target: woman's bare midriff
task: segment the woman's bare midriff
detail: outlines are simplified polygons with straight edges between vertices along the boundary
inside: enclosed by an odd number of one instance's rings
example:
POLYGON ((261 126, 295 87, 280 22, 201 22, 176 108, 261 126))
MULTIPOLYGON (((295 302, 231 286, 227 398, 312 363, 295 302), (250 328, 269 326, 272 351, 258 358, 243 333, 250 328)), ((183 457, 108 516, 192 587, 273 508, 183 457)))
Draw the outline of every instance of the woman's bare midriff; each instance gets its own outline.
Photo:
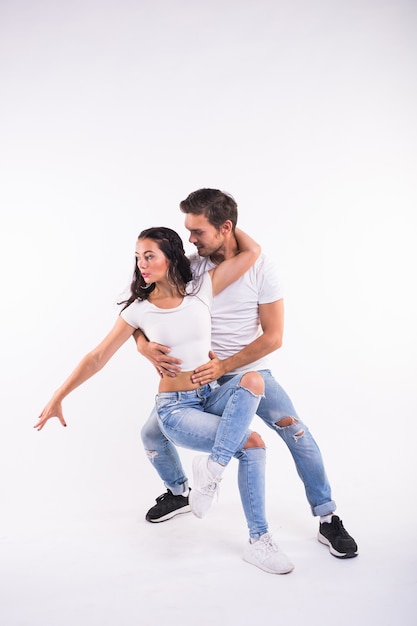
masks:
POLYGON ((198 383, 193 383, 191 378, 193 371, 189 371, 187 372, 178 372, 176 376, 174 377, 163 375, 159 383, 158 392, 171 392, 188 391, 196 389, 201 385, 198 383))

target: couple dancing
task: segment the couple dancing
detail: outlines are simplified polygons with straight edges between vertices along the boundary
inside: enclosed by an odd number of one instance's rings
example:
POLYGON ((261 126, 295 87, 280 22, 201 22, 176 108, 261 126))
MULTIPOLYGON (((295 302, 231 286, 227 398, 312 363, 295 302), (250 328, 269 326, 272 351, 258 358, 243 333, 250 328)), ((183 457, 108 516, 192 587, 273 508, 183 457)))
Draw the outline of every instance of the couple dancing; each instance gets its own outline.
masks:
POLYGON ((142 231, 136 243, 136 264, 129 297, 125 302, 114 327, 98 346, 85 356, 44 408, 35 426, 40 431, 49 419, 56 416, 66 426, 61 403, 67 395, 101 369, 128 338, 135 335, 139 350, 154 363, 160 375, 155 411, 142 429, 142 439, 149 456, 168 489, 147 514, 148 521, 163 521, 190 509, 200 518, 206 513, 218 488, 224 470, 233 456, 239 461, 238 484, 250 537, 243 552, 243 559, 270 573, 282 574, 292 571, 293 565, 271 537, 265 515, 265 444, 258 434, 248 429, 255 412, 284 439, 292 453, 314 515, 320 516, 319 540, 328 546, 332 554, 341 558, 357 556, 357 546, 334 513, 335 507, 318 447, 307 428, 299 419, 289 398, 264 366, 263 358, 280 345, 269 339, 277 320, 282 324, 282 298, 267 261, 254 241, 236 227, 237 207, 232 197, 217 190, 203 189, 193 193, 180 206, 185 215, 191 242, 196 244, 199 256, 191 262, 185 254, 181 238, 169 228, 152 228, 142 231), (233 343, 229 327, 216 323, 216 302, 224 306, 226 302, 242 309, 232 317, 242 326, 246 314, 245 332, 254 336, 241 351, 221 345, 226 337, 233 343), (175 446, 186 447, 210 454, 197 456, 193 461, 194 485, 189 489, 175 446), (228 291, 249 286, 252 296, 233 299, 228 291))

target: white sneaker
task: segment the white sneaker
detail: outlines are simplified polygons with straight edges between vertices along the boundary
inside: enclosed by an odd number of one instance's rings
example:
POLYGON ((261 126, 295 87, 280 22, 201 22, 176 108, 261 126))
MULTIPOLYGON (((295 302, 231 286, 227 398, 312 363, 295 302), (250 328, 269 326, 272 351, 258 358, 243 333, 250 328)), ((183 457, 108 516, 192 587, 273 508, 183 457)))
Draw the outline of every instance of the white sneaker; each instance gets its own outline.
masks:
POLYGON ((193 458, 193 487, 189 494, 189 502, 191 510, 196 517, 201 518, 207 513, 213 501, 214 495, 219 492, 219 485, 221 478, 214 477, 208 469, 207 465, 208 457, 203 455, 193 458))
POLYGON ((248 562, 255 565, 266 572, 276 574, 285 574, 290 572, 294 569, 294 565, 290 562, 287 556, 282 552, 274 541, 269 533, 265 533, 254 543, 248 542, 244 550, 243 559, 248 562))

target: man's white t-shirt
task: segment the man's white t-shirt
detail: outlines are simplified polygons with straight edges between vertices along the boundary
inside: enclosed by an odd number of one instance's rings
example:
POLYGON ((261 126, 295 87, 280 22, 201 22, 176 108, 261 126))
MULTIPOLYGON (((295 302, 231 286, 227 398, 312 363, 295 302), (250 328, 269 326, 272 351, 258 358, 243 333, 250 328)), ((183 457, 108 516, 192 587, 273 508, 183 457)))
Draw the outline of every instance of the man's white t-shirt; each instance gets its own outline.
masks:
MULTIPOLYGON (((278 279, 277 273, 272 261, 262 253, 253 266, 239 279, 214 297, 211 313, 212 321, 211 341, 212 349, 221 360, 237 353, 262 334, 259 318, 259 305, 274 302, 283 298, 283 289, 278 279)), ((193 274, 199 276, 216 265, 207 257, 201 257, 197 254, 190 257, 193 274)), ((228 373, 233 374, 268 368, 268 356, 236 369, 228 373)))

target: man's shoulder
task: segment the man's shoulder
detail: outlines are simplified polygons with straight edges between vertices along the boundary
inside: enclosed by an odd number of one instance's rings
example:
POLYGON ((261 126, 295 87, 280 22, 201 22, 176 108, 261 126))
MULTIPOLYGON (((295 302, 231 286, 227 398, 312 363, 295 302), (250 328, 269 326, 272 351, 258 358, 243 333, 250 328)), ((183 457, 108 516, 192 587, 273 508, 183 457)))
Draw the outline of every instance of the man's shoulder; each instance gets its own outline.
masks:
POLYGON ((197 253, 192 253, 189 257, 192 272, 195 276, 199 276, 202 274, 215 267, 215 264, 211 261, 209 257, 202 257, 197 253))
POLYGON ((262 252, 257 260, 252 267, 258 272, 272 272, 276 271, 276 267, 274 261, 266 254, 262 252))
POLYGON ((257 290, 260 298, 259 302, 264 303, 277 300, 283 298, 283 286, 282 281, 277 270, 276 264, 274 260, 266 254, 262 253, 255 263, 253 267, 249 269, 250 280, 253 288, 257 290))

